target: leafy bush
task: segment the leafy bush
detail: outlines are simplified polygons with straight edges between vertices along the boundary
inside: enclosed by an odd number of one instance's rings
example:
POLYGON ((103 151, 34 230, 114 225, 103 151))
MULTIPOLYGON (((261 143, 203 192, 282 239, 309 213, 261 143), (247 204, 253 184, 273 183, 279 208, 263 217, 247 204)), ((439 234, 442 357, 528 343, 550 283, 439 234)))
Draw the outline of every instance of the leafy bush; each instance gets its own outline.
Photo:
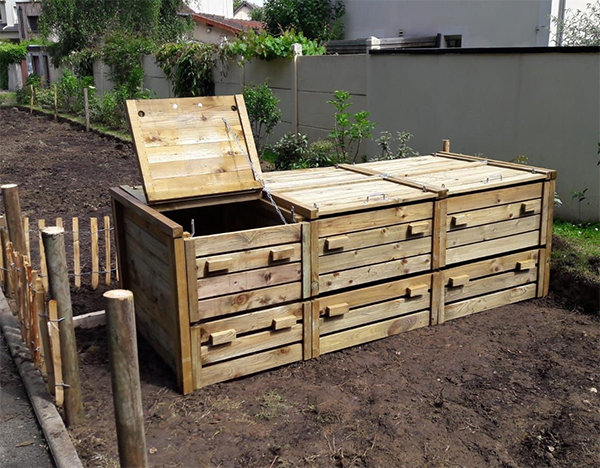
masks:
POLYGON ((260 154, 264 149, 268 136, 272 133, 274 128, 281 120, 281 111, 278 107, 279 100, 273 93, 267 83, 261 85, 244 87, 243 94, 248 114, 251 124, 254 138, 257 150, 260 154))
POLYGON ((317 42, 306 38, 301 32, 297 34, 295 30, 291 29, 283 32, 280 36, 275 36, 271 35, 265 31, 258 33, 254 30, 250 30, 241 35, 238 40, 230 44, 228 47, 230 54, 240 56, 247 61, 257 58, 267 61, 273 60, 277 58, 292 58, 292 45, 298 43, 302 45, 303 55, 323 55, 326 49, 317 42))
POLYGON ((307 136, 302 134, 295 134, 291 133, 285 135, 275 144, 267 148, 262 157, 272 163, 277 170, 285 170, 332 166, 347 161, 338 159, 336 152, 334 143, 330 140, 320 140, 309 144, 307 136))
POLYGON ((395 138, 390 131, 384 131, 380 133, 380 137, 376 141, 378 146, 381 150, 381 154, 371 160, 387 160, 412 157, 420 155, 420 154, 408 145, 409 140, 414 136, 411 133, 402 131, 397 132, 395 138), (396 149, 394 150, 391 145, 396 144, 396 149))
POLYGON ((32 74, 27 77, 24 86, 16 91, 16 100, 18 104, 25 105, 29 105, 31 96, 31 86, 33 86, 34 98, 37 93, 41 88, 41 77, 36 74, 32 74))
POLYGON ((23 43, 21 44, 17 44, 0 41, 0 89, 8 89, 8 65, 14 63, 19 63, 26 57, 27 45, 23 43))

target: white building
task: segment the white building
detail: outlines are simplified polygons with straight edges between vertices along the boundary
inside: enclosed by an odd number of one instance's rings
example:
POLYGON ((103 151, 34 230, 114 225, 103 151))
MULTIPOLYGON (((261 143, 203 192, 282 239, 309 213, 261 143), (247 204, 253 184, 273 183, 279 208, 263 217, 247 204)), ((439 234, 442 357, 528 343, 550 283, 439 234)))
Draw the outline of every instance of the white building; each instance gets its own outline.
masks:
POLYGON ((355 39, 373 36, 381 38, 428 36, 434 36, 441 33, 445 40, 441 46, 482 47, 510 47, 543 46, 549 45, 550 19, 552 0, 345 0, 346 13, 345 18, 345 39, 355 39))
POLYGON ((0 0, 0 40, 18 40, 19 38, 18 20, 16 0, 0 0))

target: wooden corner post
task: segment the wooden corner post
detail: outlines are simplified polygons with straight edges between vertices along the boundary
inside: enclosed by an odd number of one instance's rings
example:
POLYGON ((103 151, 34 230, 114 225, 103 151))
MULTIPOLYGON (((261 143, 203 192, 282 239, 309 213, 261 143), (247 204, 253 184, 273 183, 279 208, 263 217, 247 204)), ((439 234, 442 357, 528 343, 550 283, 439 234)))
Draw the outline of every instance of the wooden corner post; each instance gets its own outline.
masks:
POLYGON ((82 422, 84 418, 77 351, 73 321, 73 316, 65 249, 64 228, 55 226, 42 229, 42 237, 48 269, 49 291, 50 297, 57 302, 60 336, 60 347, 63 370, 63 376, 64 382, 56 382, 56 385, 64 385, 65 389, 64 403, 66 422, 68 426, 74 426, 82 422))
POLYGON ((133 292, 125 290, 113 290, 105 293, 109 357, 110 364, 120 463, 124 467, 148 467, 144 428, 142 399, 140 382, 133 292))

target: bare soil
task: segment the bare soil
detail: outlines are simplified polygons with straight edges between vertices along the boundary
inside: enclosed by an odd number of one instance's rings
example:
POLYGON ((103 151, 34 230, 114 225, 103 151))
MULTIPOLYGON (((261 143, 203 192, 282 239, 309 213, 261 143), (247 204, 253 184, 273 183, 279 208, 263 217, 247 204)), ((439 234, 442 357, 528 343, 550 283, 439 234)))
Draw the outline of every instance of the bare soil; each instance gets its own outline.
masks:
MULTIPOLYGON (((264 467, 319 466, 361 467, 598 466, 600 451, 600 323, 598 319, 561 307, 553 297, 501 308, 364 345, 223 384, 218 384, 182 397, 176 389, 174 375, 142 338, 139 342, 142 388, 150 466, 179 467, 264 467)), ((46 119, 0 107, 1 183, 19 182, 24 211, 32 217, 83 216, 93 213, 110 214, 108 186, 140 183, 132 147, 46 119)), ((85 466, 118 466, 118 461, 105 328, 77 332, 87 423, 71 432, 85 466)), ((93 311, 102 308, 97 292, 80 290, 77 297, 82 304, 94 303, 93 311)))

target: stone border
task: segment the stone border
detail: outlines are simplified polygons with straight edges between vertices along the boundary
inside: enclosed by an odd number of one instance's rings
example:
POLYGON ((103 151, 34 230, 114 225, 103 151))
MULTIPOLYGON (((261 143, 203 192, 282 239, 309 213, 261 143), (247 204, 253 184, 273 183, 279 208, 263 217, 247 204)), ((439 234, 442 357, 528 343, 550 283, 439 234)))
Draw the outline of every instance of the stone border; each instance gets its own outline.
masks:
POLYGON ((17 322, 12 313, 4 295, 0 289, 0 325, 7 342, 10 352, 17 367, 38 421, 41 427, 55 463, 58 468, 83 468, 70 436, 39 372, 34 366, 31 359, 30 351, 22 340, 17 322))

